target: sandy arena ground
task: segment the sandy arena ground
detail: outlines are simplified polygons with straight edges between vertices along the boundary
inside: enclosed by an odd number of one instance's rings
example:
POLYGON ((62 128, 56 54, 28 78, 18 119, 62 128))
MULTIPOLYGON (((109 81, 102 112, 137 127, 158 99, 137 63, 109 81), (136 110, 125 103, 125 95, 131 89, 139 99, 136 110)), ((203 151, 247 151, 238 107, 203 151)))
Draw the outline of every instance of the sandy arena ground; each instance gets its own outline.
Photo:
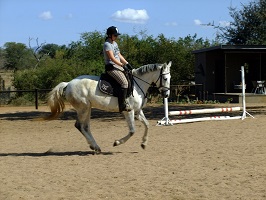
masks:
MULTIPOLYGON (((119 139, 127 134, 127 126, 120 114, 93 111, 92 130, 95 138, 103 152, 99 155, 93 155, 83 137, 74 127, 75 112, 68 110, 60 119, 52 121, 35 121, 31 119, 47 114, 49 108, 41 107, 37 110, 32 107, 0 107, 0 200, 7 200, 76 200, 95 200, 102 199, 127 200, 131 199, 166 200, 220 200, 224 199, 233 200, 266 200, 266 105, 248 105, 247 110, 255 119, 249 117, 243 120, 210 121, 166 126, 156 126, 157 121, 163 117, 163 106, 150 106, 145 109, 146 115, 150 122, 150 139, 146 150, 142 150, 140 146, 144 129, 142 124, 137 121, 136 126, 137 132, 126 144, 113 148, 114 139, 119 139)), ((188 109, 189 106, 171 106, 170 110, 188 109)), ((198 105, 189 107, 190 109, 203 107, 198 105)), ((211 105, 220 107, 225 105, 211 105)))

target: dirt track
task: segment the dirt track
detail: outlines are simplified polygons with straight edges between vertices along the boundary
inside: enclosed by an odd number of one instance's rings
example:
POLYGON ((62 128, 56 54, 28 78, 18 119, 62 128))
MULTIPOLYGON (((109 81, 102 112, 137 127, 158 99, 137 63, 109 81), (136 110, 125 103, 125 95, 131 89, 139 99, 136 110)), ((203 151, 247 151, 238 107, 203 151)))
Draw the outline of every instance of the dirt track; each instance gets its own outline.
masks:
MULTIPOLYGON (((0 107, 0 200, 35 199, 71 200, 104 199, 168 199, 183 200, 208 199, 217 200, 226 199, 259 200, 266 199, 266 107, 261 105, 253 105, 248 108, 248 112, 256 117, 243 120, 213 121, 201 122, 162 127, 155 126, 157 121, 163 117, 163 107, 149 107, 144 110, 150 122, 150 139, 146 151, 140 148, 143 126, 140 122, 136 122, 137 132, 126 144, 116 147, 112 146, 115 139, 119 139, 127 133, 127 128, 124 120, 119 114, 93 111, 92 130, 96 140, 104 153, 100 155, 93 155, 83 137, 74 127, 75 114, 71 111, 67 111, 63 117, 57 120, 45 122, 31 120, 48 112, 47 107, 42 107, 37 111, 32 107, 0 107)), ((179 110, 181 106, 173 106, 169 109, 179 110)))

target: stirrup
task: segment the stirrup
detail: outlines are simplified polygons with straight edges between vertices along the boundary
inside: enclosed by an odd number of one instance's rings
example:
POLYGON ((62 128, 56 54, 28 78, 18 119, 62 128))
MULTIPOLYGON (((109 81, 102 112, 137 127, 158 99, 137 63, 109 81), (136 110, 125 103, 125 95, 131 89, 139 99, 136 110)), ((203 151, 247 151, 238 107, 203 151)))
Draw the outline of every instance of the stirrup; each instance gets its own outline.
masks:
MULTIPOLYGON (((128 102, 125 102, 123 110, 122 108, 120 112, 121 113, 124 111, 130 112, 132 109, 130 105, 129 106, 128 102)), ((119 110, 120 110, 120 109, 119 108, 119 110)))
POLYGON ((125 104, 126 106, 124 110, 128 112, 130 112, 132 110, 131 106, 127 103, 125 104))

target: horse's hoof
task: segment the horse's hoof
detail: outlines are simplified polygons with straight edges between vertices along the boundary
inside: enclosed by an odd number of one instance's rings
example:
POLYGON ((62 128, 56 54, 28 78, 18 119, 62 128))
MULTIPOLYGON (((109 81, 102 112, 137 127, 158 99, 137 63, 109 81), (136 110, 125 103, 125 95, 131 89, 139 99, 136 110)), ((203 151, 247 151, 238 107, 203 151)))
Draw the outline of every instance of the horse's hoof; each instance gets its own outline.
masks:
POLYGON ((101 150, 97 150, 99 151, 94 151, 94 155, 98 155, 101 154, 101 150))
POLYGON ((120 143, 118 140, 116 140, 113 145, 113 146, 117 146, 121 144, 120 143))
POLYGON ((144 149, 145 151, 146 145, 142 144, 141 144, 142 149, 144 149))
POLYGON ((101 151, 100 147, 96 147, 96 148, 91 145, 90 146, 91 150, 95 151, 96 155, 97 154, 101 153, 101 151))
POLYGON ((101 149, 97 150, 94 150, 92 153, 92 155, 97 155, 101 154, 101 149))

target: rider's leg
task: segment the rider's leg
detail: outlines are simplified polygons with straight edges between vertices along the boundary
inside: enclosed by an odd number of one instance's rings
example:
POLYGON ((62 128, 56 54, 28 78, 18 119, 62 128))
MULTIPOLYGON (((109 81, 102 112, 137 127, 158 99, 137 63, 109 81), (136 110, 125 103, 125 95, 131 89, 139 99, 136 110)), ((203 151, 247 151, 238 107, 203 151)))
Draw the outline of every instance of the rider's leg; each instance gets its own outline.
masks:
POLYGON ((129 105, 126 101, 126 98, 128 89, 126 88, 121 88, 121 89, 118 94, 118 98, 119 110, 120 114, 122 111, 129 111, 127 112, 131 111, 131 109, 129 105))
POLYGON ((118 100, 119 108, 119 112, 125 111, 129 111, 131 110, 129 105, 125 102, 127 94, 128 86, 128 82, 123 72, 115 69, 113 70, 107 71, 107 73, 111 76, 121 85, 121 89, 118 94, 118 100))

